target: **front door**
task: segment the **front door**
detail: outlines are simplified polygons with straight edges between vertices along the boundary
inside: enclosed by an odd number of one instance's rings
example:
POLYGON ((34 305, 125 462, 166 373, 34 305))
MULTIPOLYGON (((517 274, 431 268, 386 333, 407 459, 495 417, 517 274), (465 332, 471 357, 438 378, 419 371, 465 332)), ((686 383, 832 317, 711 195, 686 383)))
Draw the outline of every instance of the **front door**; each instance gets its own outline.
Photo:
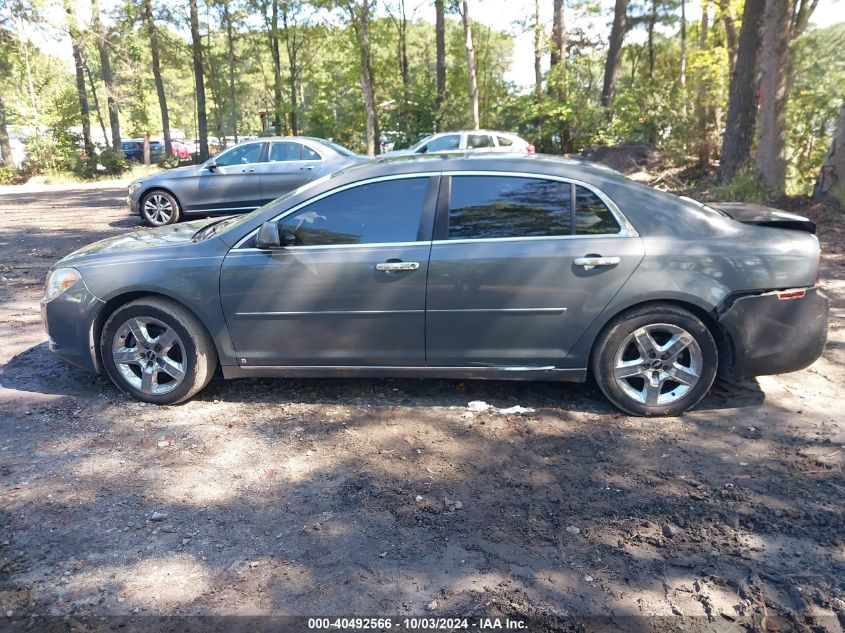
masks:
POLYGON ((260 165, 262 199, 265 204, 292 190, 296 189, 309 181, 319 172, 322 165, 322 158, 318 153, 299 141, 274 141, 270 144, 267 161, 260 165))
POLYGON ((280 232, 293 232, 296 245, 274 250, 261 250, 248 246, 231 250, 224 261, 220 279, 221 299, 231 338, 241 366, 408 366, 425 365, 425 298, 431 235, 438 177, 411 176, 359 183, 318 198, 280 217, 280 232))
POLYGON ((641 261, 645 250, 639 237, 628 237, 619 220, 595 191, 582 185, 544 177, 493 175, 459 175, 443 177, 441 187, 449 190, 449 206, 439 211, 429 268, 426 333, 428 365, 436 366, 484 366, 561 367, 571 347, 606 305, 641 261))
POLYGON ((220 154, 215 160, 216 166, 212 170, 203 166, 196 178, 196 195, 182 197, 187 213, 235 213, 252 211, 262 205, 259 170, 264 146, 264 142, 248 142, 236 146, 220 154))

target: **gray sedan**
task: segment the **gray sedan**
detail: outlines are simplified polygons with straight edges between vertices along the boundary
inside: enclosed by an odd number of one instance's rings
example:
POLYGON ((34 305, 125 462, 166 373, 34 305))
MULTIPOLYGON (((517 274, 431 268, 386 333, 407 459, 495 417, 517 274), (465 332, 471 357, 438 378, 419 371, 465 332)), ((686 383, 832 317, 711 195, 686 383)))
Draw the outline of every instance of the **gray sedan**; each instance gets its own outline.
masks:
POLYGON ((49 273, 42 311, 51 349, 62 358, 85 369, 106 373, 126 394, 145 402, 168 404, 183 401, 203 389, 218 366, 226 378, 265 376, 397 376, 584 381, 590 373, 608 399, 624 411, 638 415, 676 415, 704 398, 718 372, 731 377, 790 372, 810 365, 821 353, 826 339, 828 301, 816 286, 820 251, 811 221, 763 207, 729 206, 725 212, 643 186, 599 165, 540 156, 472 154, 378 160, 343 170, 292 192, 249 215, 132 232, 87 246, 58 262, 49 273))
POLYGON ((211 158, 201 165, 184 167, 157 173, 130 183, 128 200, 131 212, 140 215, 143 221, 152 227, 170 224, 189 217, 250 212, 284 194, 328 173, 368 159, 327 140, 308 137, 271 137, 240 143, 211 158))

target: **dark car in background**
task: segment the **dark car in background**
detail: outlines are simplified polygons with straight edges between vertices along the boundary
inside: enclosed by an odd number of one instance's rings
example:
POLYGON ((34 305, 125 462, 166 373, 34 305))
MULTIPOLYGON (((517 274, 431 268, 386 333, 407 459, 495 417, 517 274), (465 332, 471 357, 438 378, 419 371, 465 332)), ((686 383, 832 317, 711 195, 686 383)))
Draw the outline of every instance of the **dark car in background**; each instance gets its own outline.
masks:
POLYGON ((816 285, 820 256, 819 243, 807 219, 763 208, 718 210, 630 181, 615 171, 588 163, 535 155, 470 153, 381 159, 345 169, 300 188, 249 215, 136 231, 86 246, 55 264, 49 272, 42 308, 50 349, 71 363, 107 374, 125 393, 145 402, 170 405, 190 397, 205 386, 219 365, 224 377, 289 376, 396 376, 584 381, 590 373, 608 399, 622 410, 637 415, 678 415, 705 397, 717 373, 740 377, 789 372, 806 367, 821 355, 827 332, 828 301, 816 285))
MULTIPOLYGON (((142 163, 144 162, 144 140, 125 140, 121 142, 121 149, 126 160, 142 163)), ((161 161, 166 157, 164 143, 157 141, 149 141, 150 153, 150 163, 157 163, 161 161)))
POLYGON ((296 136, 262 138, 243 142, 223 151, 202 164, 174 169, 154 174, 130 183, 128 200, 132 213, 139 214, 145 223, 152 226, 159 226, 176 222, 187 217, 249 212, 313 180, 352 164, 367 161, 368 157, 359 155, 339 145, 323 139, 296 136))

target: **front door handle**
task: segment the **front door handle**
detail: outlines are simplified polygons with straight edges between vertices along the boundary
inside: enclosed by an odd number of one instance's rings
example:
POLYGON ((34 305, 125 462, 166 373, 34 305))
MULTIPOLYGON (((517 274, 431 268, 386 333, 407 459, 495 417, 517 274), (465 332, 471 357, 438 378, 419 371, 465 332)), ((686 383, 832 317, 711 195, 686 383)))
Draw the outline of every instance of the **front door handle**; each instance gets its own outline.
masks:
POLYGON ((313 169, 315 168, 312 166, 306 166, 298 168, 301 170, 306 171, 314 170, 313 169))
POLYGON ((616 266, 621 262, 620 257, 616 256, 609 257, 597 256, 578 257, 574 261, 575 266, 581 266, 586 270, 590 270, 597 267, 605 267, 616 266))
POLYGON ((242 169, 242 173, 253 173, 256 171, 255 168, 245 168, 247 169, 242 169))
POLYGON ((388 262, 378 263, 375 267, 377 271, 387 272, 406 271, 418 270, 420 266, 419 262, 389 261, 388 262))

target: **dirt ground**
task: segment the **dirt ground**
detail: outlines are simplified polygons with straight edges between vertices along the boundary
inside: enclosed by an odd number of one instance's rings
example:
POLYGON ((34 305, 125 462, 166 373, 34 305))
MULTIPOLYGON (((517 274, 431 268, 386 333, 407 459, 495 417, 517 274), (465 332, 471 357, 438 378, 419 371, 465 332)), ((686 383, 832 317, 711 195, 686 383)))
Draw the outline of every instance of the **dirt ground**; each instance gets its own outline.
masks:
POLYGON ((716 386, 696 410, 680 418, 639 419, 619 414, 589 385, 421 380, 219 380, 187 404, 171 407, 144 406, 121 395, 107 380, 66 366, 48 352, 38 306, 46 271, 55 260, 84 244, 137 226, 124 204, 125 189, 118 184, 74 188, 4 188, 0 197, 0 629, 39 616, 144 618, 153 615, 503 615, 529 619, 539 629, 558 630, 574 615, 674 616, 672 627, 683 622, 759 626, 765 630, 845 630, 845 351, 845 264, 841 215, 820 207, 802 209, 817 218, 826 254, 821 278, 834 302, 825 356, 804 372, 716 386), (471 401, 534 409, 521 415, 469 411, 471 401))

